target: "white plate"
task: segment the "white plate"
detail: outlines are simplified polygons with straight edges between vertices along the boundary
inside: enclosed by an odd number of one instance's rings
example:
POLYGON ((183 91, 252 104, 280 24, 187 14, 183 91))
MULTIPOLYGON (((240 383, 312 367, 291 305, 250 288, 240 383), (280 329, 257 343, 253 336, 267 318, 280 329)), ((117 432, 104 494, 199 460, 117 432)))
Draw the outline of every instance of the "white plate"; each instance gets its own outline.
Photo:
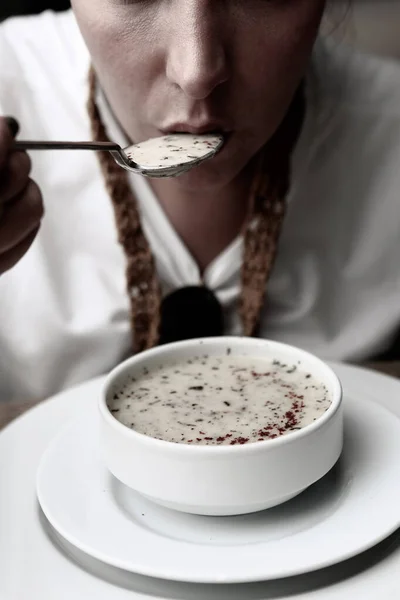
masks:
POLYGON ((400 526, 400 421, 385 409, 363 398, 345 395, 345 441, 343 455, 338 465, 330 474, 294 500, 266 512, 240 517, 199 517, 177 513, 157 506, 145 500, 115 480, 104 467, 98 450, 97 417, 88 415, 64 429, 51 444, 45 453, 38 472, 37 493, 43 512, 56 531, 81 551, 110 565, 144 575, 178 581, 209 583, 227 583, 248 582, 281 578, 317 570, 344 560, 364 551, 381 541, 400 526))

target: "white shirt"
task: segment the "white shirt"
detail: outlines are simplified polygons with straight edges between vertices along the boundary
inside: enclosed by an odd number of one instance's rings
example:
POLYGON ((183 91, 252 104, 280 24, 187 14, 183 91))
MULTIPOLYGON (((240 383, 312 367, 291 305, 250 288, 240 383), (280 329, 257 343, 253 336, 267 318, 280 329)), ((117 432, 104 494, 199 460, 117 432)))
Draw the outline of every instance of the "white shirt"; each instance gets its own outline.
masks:
MULTIPOLYGON (((300 346, 324 358, 340 360, 363 359, 386 348, 400 325, 400 71, 398 64, 358 55, 352 51, 318 42, 308 80, 308 115, 293 161, 293 183, 276 263, 268 285, 261 335, 300 346)), ((125 289, 125 258, 118 243, 111 202, 107 195, 95 152, 37 152, 31 155, 34 161, 33 175, 45 195, 46 215, 37 241, 17 266, 0 278, 0 399, 8 401, 44 398, 64 388, 107 371, 130 353, 129 303, 125 289)), ((71 12, 57 15, 49 12, 37 17, 13 19, 0 25, 0 113, 13 115, 21 122, 21 139, 90 140, 89 122, 86 110, 89 57, 71 12)), ((165 291, 200 282, 199 268, 167 219, 145 179, 132 175, 131 180, 138 198, 144 229, 155 255, 159 276, 165 291)), ((240 334, 240 325, 235 308, 239 292, 242 239, 238 237, 208 268, 204 276, 206 285, 215 292, 225 308, 228 334, 240 334)), ((111 139, 121 140, 121 131, 102 107, 111 139)))

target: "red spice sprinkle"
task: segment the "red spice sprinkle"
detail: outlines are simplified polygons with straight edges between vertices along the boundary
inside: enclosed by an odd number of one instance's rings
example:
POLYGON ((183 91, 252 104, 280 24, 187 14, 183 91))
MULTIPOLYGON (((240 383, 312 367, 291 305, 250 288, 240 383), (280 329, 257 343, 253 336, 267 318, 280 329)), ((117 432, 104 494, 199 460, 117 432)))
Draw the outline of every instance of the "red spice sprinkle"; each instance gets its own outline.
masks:
POLYGON ((205 435, 205 433, 201 431, 198 432, 202 435, 205 435))
POLYGON ((192 443, 194 441, 192 440, 188 440, 188 443, 192 443))
POLYGON ((214 439, 211 437, 205 437, 205 440, 207 441, 211 441, 214 439))
POLYGON ((222 442, 225 441, 226 437, 225 437, 219 436, 221 437, 218 437, 216 441, 218 442, 222 442))
POLYGON ((198 442, 203 441, 199 438, 196 438, 197 443, 198 442))
POLYGON ((230 442, 230 445, 234 445, 238 444, 243 445, 249 442, 249 438, 245 438, 240 436, 230 442))

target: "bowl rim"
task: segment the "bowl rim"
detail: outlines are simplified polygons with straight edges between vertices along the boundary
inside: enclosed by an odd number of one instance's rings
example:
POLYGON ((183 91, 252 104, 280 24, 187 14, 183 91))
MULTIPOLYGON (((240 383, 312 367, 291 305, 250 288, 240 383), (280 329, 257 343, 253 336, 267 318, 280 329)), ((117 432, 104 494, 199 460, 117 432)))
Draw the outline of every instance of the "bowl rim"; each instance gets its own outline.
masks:
POLYGON ((124 437, 143 445, 175 453, 207 456, 229 454, 247 454, 263 452, 295 443, 324 427, 326 423, 332 419, 341 406, 343 398, 343 388, 340 380, 334 371, 326 362, 310 352, 289 344, 263 338, 253 338, 242 336, 219 336, 221 337, 198 338, 170 343, 143 351, 125 360, 111 370, 106 377, 98 403, 101 416, 107 424, 124 437), (181 349, 202 346, 228 345, 239 348, 242 343, 247 345, 273 347, 279 355, 279 350, 290 351, 310 360, 318 363, 331 379, 329 387, 332 394, 332 402, 328 409, 315 421, 298 430, 294 431, 289 434, 272 439, 254 442, 241 445, 203 445, 171 442, 167 440, 162 440, 139 432, 121 423, 111 412, 107 404, 107 398, 110 388, 117 377, 131 368, 146 362, 147 357, 162 356, 170 352, 181 349))

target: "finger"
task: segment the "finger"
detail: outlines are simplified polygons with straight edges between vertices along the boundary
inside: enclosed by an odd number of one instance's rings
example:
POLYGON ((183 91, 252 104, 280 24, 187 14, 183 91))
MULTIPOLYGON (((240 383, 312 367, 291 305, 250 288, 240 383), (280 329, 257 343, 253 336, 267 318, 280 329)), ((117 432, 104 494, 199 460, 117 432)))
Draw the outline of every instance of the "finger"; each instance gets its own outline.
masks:
POLYGON ((16 137, 20 129, 20 126, 18 122, 14 117, 6 116, 5 119, 7 125, 11 133, 14 138, 16 137))
POLYGON ((31 161, 27 153, 21 152, 15 152, 10 154, 8 164, 0 173, 0 205, 11 200, 25 189, 29 182, 29 176, 31 169, 31 161))
POLYGON ((8 161, 9 154, 10 154, 13 142, 13 136, 9 127, 6 122, 5 118, 0 117, 0 171, 8 161))
POLYGON ((7 252, 20 243, 31 232, 38 227, 43 216, 44 210, 41 192, 35 182, 29 179, 29 183, 25 191, 12 203, 5 206, 0 222, 0 253, 7 252))
POLYGON ((30 232, 26 238, 22 240, 19 244, 4 254, 0 254, 0 275, 11 269, 24 255, 28 251, 34 240, 40 227, 37 227, 34 231, 30 232))

